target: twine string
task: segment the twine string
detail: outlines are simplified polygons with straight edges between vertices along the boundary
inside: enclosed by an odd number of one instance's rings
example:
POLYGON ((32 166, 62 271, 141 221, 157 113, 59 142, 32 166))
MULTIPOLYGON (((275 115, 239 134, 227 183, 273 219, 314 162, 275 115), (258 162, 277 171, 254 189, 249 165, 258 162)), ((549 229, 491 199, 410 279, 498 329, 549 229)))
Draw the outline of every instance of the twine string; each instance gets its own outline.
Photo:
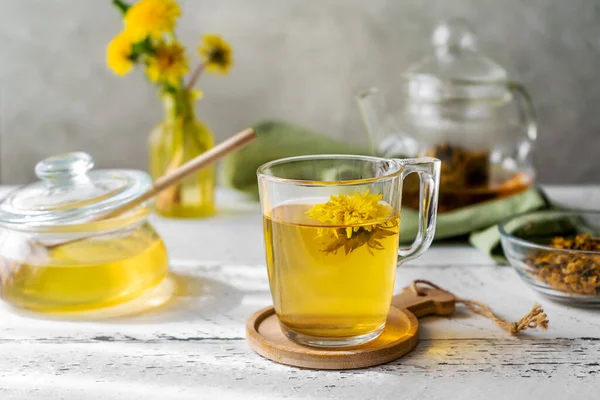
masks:
POLYGON ((511 335, 516 336, 521 332, 528 329, 534 329, 538 328, 547 329, 549 321, 546 314, 540 305, 536 303, 528 314, 526 315, 517 322, 510 322, 494 313, 490 307, 484 303, 475 300, 463 299, 454 295, 450 292, 427 280, 414 280, 410 288, 419 296, 425 296, 426 294, 422 287, 427 286, 445 292, 455 297, 457 304, 462 304, 472 312, 494 321, 499 326, 511 335))

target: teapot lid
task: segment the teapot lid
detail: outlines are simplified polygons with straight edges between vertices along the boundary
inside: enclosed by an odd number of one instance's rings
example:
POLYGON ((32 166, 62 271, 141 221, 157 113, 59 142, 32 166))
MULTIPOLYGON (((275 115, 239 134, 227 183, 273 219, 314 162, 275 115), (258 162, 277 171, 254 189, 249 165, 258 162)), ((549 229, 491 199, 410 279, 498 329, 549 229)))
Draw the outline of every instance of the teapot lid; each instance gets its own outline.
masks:
POLYGON ((40 181, 17 188, 0 202, 0 225, 19 225, 23 228, 30 226, 47 226, 83 223, 99 213, 105 213, 137 197, 151 187, 152 181, 148 174, 139 170, 115 169, 90 171, 94 164, 91 156, 82 152, 75 152, 52 156, 37 163, 35 172, 40 181))
POLYGON ((432 37, 432 43, 434 47, 434 54, 415 64, 406 71, 406 75, 411 83, 417 82, 421 84, 419 95, 428 97, 435 96, 468 98, 495 97, 503 96, 505 92, 504 88, 492 87, 484 88, 476 84, 490 84, 507 79, 507 73, 505 69, 489 58, 477 51, 475 35, 465 20, 457 18, 442 22, 434 30, 432 37), (437 90, 433 92, 423 91, 423 84, 435 86, 437 90), (444 93, 439 93, 439 85, 445 85, 444 93), (466 86, 465 83, 472 83, 466 86))

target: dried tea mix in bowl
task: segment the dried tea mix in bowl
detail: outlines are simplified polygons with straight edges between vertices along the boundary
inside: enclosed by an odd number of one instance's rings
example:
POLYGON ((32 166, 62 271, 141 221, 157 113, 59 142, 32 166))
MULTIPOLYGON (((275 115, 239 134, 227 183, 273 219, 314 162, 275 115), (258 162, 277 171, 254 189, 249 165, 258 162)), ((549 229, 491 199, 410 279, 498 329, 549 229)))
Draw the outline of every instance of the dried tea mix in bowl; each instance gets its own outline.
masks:
POLYGON ((578 234, 574 238, 556 237, 551 242, 550 246, 556 249, 585 251, 587 253, 569 252, 570 253, 560 251, 554 252, 546 250, 542 251, 537 250, 531 253, 526 260, 527 264, 531 266, 529 273, 554 288, 561 291, 574 294, 589 295, 600 295, 600 237, 594 237, 589 234, 578 234), (598 252, 597 255, 591 252, 598 252))

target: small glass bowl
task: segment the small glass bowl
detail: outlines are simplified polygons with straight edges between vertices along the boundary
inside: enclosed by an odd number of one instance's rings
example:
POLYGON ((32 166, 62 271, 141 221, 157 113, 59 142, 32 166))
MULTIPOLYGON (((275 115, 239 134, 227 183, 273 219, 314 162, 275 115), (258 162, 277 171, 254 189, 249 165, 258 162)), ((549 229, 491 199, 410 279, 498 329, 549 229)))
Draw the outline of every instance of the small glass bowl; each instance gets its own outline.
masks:
POLYGON ((592 211, 541 211, 517 215, 503 221, 499 226, 502 246, 506 257, 522 278, 526 282, 539 292, 555 300, 581 306, 600 307, 600 251, 592 251, 561 249, 550 247, 553 238, 560 237, 571 239, 580 234, 589 234, 593 237, 600 237, 600 212, 592 211))

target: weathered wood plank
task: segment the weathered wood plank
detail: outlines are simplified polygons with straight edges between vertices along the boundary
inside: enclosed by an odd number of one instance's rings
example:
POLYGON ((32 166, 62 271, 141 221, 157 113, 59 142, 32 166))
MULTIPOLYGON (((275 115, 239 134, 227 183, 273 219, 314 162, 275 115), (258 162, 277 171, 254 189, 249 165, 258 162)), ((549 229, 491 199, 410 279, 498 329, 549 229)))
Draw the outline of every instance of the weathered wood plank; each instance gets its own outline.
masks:
MULTIPOLYGON (((481 253, 462 245, 435 246, 422 258, 398 269, 396 291, 417 278, 430 280, 462 297, 484 301, 509 319, 517 319, 536 302, 542 303, 551 321, 548 332, 529 332, 522 338, 511 338, 491 322, 459 308, 452 318, 428 317, 421 321, 421 343, 412 353, 398 361, 372 369, 340 372, 310 371, 277 365, 252 353, 244 342, 244 321, 252 312, 271 303, 264 263, 261 223, 255 204, 225 202, 223 212, 218 218, 199 221, 178 221, 153 219, 170 250, 174 273, 184 279, 186 288, 167 305, 151 313, 106 320, 73 321, 55 320, 20 313, 0 304, 0 399, 61 399, 65 398, 112 399, 136 398, 153 399, 221 398, 226 399, 333 398, 355 399, 400 397, 425 399, 444 398, 542 398, 548 400, 572 397, 596 399, 600 374, 600 317, 596 311, 573 308, 551 302, 529 289, 511 268, 494 266, 481 253)), ((553 195, 569 203, 573 192, 557 190, 553 195)), ((595 197, 600 190, 585 188, 587 199, 595 197)))
MULTIPOLYGON (((234 192, 226 190, 218 190, 219 213, 216 217, 192 221, 167 219, 153 217, 152 221, 165 240, 172 256, 176 259, 187 259, 232 265, 264 265, 264 247, 262 227, 262 221, 257 203, 248 202, 246 198, 234 192)), ((410 262, 410 266, 425 266, 455 264, 462 265, 489 265, 490 261, 484 254, 461 243, 436 244, 434 251, 428 251, 422 257, 410 262)), ((600 186, 574 187, 564 187, 550 186, 545 188, 549 196, 560 203, 573 207, 600 208, 600 186)))
POLYGON ((576 387, 577 398, 592 399, 598 389, 591 384, 600 383, 600 340, 588 339, 517 340, 455 339, 422 341, 414 351, 400 360, 371 369, 351 371, 312 371, 278 365, 253 354, 242 340, 212 340, 139 342, 126 340, 113 342, 99 341, 84 343, 40 343, 0 344, 0 388, 18 398, 31 398, 33 387, 50 399, 68 394, 70 399, 86 392, 85 399, 104 398, 160 398, 185 398, 194 393, 201 396, 225 395, 229 398, 342 398, 347 399, 384 398, 400 391, 409 398, 422 393, 422 398, 440 398, 443 393, 454 394, 460 398, 467 398, 466 393, 487 393, 486 398, 521 398, 534 394, 550 399, 564 398, 566 387, 576 387))
MULTIPOLYGON (((78 322, 44 319, 40 316, 32 316, 9 310, 6 305, 0 305, 0 341, 68 341, 89 340, 95 337, 108 337, 117 339, 126 336, 139 340, 150 340, 159 341, 167 336, 182 338, 214 338, 233 339, 244 337, 244 321, 255 311, 271 303, 265 268, 261 266, 248 266, 200 265, 182 262, 173 267, 174 272, 186 277, 187 291, 179 295, 168 305, 151 313, 106 320, 78 322)), ((527 337, 553 338, 600 337, 600 318, 594 310, 577 309, 554 303, 538 295, 521 282, 514 270, 506 267, 486 266, 459 267, 450 265, 425 268, 415 267, 402 267, 398 269, 396 291, 418 278, 431 280, 462 297, 476 299, 488 303, 499 313, 515 321, 526 313, 535 302, 539 302, 546 308, 550 321, 550 329, 546 332, 530 332, 527 337)), ((491 338, 506 339, 506 333, 487 320, 459 308, 452 318, 427 317, 421 324, 421 337, 426 339, 491 338)))

